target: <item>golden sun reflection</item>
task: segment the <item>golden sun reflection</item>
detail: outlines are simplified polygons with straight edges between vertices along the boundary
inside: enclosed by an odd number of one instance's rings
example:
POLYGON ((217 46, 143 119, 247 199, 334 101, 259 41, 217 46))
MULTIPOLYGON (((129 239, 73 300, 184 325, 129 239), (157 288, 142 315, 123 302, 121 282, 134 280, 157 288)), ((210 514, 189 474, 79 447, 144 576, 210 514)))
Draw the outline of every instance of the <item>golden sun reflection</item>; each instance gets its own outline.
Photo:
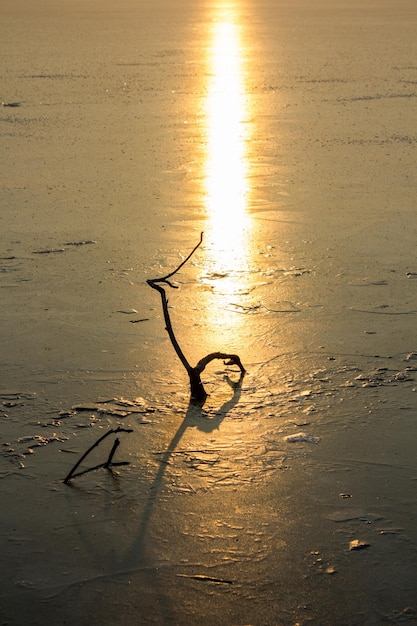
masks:
POLYGON ((244 58, 242 40, 242 28, 234 17, 232 10, 224 10, 213 23, 212 44, 209 53, 209 79, 206 103, 206 116, 207 148, 205 170, 205 205, 207 220, 204 230, 205 261, 202 282, 208 287, 204 323, 206 334, 207 348, 212 351, 214 342, 223 350, 237 349, 245 343, 244 335, 249 332, 243 313, 250 289, 250 258, 251 220, 247 210, 249 165, 248 152, 248 96, 246 92, 244 58))
POLYGON ((207 241, 211 247, 212 258, 210 259, 213 272, 220 274, 233 269, 239 262, 241 266, 245 258, 245 235, 249 222, 246 208, 247 200, 247 159, 246 150, 247 138, 246 120, 247 116, 244 78, 239 27, 228 16, 214 24, 212 48, 210 52, 211 78, 209 85, 206 107, 207 115, 207 153, 205 178, 206 188, 206 207, 208 219, 207 241))

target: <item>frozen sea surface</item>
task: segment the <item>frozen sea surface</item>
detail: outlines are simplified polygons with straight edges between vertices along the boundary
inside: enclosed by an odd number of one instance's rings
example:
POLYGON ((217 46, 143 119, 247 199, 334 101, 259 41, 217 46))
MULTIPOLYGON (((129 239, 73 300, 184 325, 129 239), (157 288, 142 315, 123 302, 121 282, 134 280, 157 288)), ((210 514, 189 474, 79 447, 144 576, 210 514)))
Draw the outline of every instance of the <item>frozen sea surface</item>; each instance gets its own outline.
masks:
MULTIPOLYGON (((3 624, 303 624, 414 624, 417 620, 415 569, 417 553, 416 509, 417 311, 416 134, 417 77, 414 3, 283 2, 169 3, 69 1, 64 8, 44 0, 30 8, 21 0, 2 4, 1 131, 0 293, 2 298, 0 383, 2 552, 1 619, 3 624), (202 375, 209 397, 203 408, 189 404, 188 379, 168 340, 158 295, 145 281, 177 268, 205 231, 203 244, 177 275, 168 295, 171 319, 180 344, 191 364, 216 349, 239 354, 247 372, 239 388, 237 369, 216 360, 202 375), (93 471, 62 484, 71 467, 98 438, 117 426, 134 431, 121 434, 115 458, 130 465, 93 471), (233 62, 227 81, 221 82, 222 68, 233 62), (215 119, 229 120, 219 131, 215 119)), ((110 436, 85 459, 80 470, 105 462, 116 437, 110 436)))

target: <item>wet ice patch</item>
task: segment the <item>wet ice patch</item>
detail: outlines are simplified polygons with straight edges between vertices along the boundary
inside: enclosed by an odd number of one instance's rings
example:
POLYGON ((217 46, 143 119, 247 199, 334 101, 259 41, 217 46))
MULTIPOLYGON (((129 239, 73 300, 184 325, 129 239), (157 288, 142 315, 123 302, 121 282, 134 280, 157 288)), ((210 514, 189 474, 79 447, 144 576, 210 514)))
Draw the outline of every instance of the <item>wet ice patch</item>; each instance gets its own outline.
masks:
POLYGON ((63 442, 69 438, 67 437, 58 437, 55 433, 49 437, 45 437, 38 435, 31 435, 20 437, 17 441, 19 443, 28 444, 28 451, 36 447, 44 446, 51 442, 55 441, 59 442, 63 442))
POLYGON ((19 438, 12 444, 11 442, 7 442, 3 443, 2 454, 11 461, 17 463, 22 468, 24 468, 23 460, 28 456, 34 454, 36 448, 47 446, 49 443, 58 442, 62 443, 68 440, 68 436, 60 435, 59 437, 55 432, 51 436, 46 437, 38 435, 26 435, 19 438))
POLYGON ((355 377, 355 380, 361 382, 363 387, 372 387, 385 386, 391 384, 407 382, 414 380, 409 374, 409 370, 407 368, 403 371, 398 371, 396 372, 385 367, 379 368, 372 371, 368 374, 361 374, 355 377))
POLYGON ((128 315, 137 314, 138 312, 136 309, 132 308, 128 309, 119 309, 118 308, 117 313, 122 313, 128 315))
POLYGON ((365 541, 364 541, 356 539, 349 542, 349 549, 350 551, 357 550, 361 550, 365 549, 371 545, 365 541))
POLYGON ((96 241, 92 240, 80 240, 82 241, 77 241, 67 242, 63 245, 67 246, 77 246, 92 245, 96 243, 96 241))
POLYGON ((45 249, 41 249, 33 251, 33 254, 42 254, 44 255, 49 254, 62 253, 66 251, 66 248, 49 248, 45 249))
POLYGON ((87 245, 92 245, 96 243, 95 241, 91 240, 81 240, 79 241, 65 242, 62 246, 48 248, 44 248, 33 251, 33 254, 41 254, 45 255, 49 254, 62 253, 67 251, 69 247, 79 247, 87 245))
POLYGON ((304 432, 300 432, 290 435, 284 436, 284 440, 288 443, 309 443, 318 444, 320 441, 320 437, 310 435, 304 432))
POLYGON ((110 415, 123 418, 133 414, 149 414, 155 412, 155 408, 147 405, 144 399, 138 396, 134 401, 122 398, 116 398, 109 400, 93 402, 80 403, 72 406, 72 410, 77 412, 88 411, 110 415))

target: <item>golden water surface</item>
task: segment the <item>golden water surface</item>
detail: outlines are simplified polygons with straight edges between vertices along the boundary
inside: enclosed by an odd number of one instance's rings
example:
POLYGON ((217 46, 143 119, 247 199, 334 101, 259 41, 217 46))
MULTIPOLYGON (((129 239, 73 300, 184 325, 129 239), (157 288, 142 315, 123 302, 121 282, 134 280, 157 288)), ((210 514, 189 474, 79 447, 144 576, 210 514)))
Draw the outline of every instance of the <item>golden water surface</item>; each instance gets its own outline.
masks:
POLYGON ((248 95, 246 91, 245 78, 247 74, 244 51, 242 27, 231 9, 222 9, 213 21, 211 43, 209 50, 209 78, 205 106, 207 147, 205 167, 205 181, 207 225, 205 229, 206 275, 217 298, 215 308, 207 311, 207 320, 212 324, 233 327, 236 334, 236 313, 231 313, 230 308, 247 289, 248 281, 247 271, 250 254, 251 217, 248 213, 249 175, 248 147, 249 135, 248 95))

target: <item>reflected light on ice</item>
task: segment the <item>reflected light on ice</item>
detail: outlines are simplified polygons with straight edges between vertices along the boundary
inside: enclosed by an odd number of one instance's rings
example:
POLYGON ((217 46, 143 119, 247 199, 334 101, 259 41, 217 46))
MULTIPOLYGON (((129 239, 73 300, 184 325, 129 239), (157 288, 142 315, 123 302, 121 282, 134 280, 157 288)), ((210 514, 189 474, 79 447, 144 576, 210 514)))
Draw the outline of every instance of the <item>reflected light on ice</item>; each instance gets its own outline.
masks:
POLYGON ((207 126, 207 153, 205 179, 206 183, 206 205, 208 224, 206 241, 211 247, 211 262, 213 272, 222 273, 231 270, 237 263, 241 264, 245 257, 245 233, 249 224, 249 218, 246 211, 247 195, 247 171, 248 167, 246 151, 247 133, 245 121, 247 116, 239 28, 229 17, 229 15, 214 24, 212 47, 210 53, 211 76, 206 104, 207 126))
POLYGON ((205 319, 209 333, 215 333, 216 343, 224 349, 240 344, 244 330, 243 316, 237 314, 235 306, 245 302, 249 287, 249 279, 251 220, 247 210, 248 198, 248 114, 241 26, 234 17, 232 10, 224 9, 213 23, 212 42, 209 52, 209 77, 206 104, 206 118, 207 148, 205 170, 205 205, 207 220, 204 230, 205 265, 202 280, 211 288, 207 296, 205 319))

